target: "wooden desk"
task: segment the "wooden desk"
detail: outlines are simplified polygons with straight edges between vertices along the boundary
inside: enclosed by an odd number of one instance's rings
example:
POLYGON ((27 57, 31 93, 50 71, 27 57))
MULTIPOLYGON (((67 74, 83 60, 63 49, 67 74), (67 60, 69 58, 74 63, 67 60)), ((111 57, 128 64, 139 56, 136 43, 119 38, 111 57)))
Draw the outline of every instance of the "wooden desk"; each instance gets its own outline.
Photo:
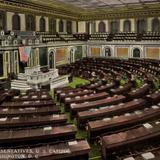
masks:
POLYGON ((120 88, 112 89, 110 90, 113 95, 116 94, 126 94, 126 92, 127 92, 132 88, 133 84, 131 83, 127 83, 126 85, 122 86, 118 87, 120 88))
POLYGON ((1 107, 0 108, 0 117, 6 117, 4 116, 12 117, 16 117, 20 115, 20 116, 24 116, 39 115, 48 115, 60 113, 60 107, 55 105, 51 106, 48 107, 48 106, 37 108, 39 107, 32 107, 20 108, 22 107, 17 108, 3 107, 5 108, 1 107))
POLYGON ((25 108, 28 107, 26 108, 33 107, 42 107, 49 106, 53 106, 56 104, 52 101, 54 100, 44 101, 36 100, 38 101, 27 101, 13 102, 5 102, 0 105, 0 107, 4 107, 2 108, 6 107, 11 108, 25 108))
POLYGON ((68 87, 56 88, 54 90, 54 95, 57 94, 61 93, 63 91, 71 89, 71 87, 70 87, 66 86, 68 87))
POLYGON ((147 110, 143 111, 142 110, 140 114, 139 112, 138 114, 139 110, 136 115, 134 112, 127 115, 116 116, 112 118, 106 118, 99 120, 89 122, 87 126, 88 126, 88 138, 90 139, 97 138, 95 137, 99 136, 103 134, 106 134, 110 132, 117 131, 121 129, 122 129, 143 123, 150 120, 153 120, 160 117, 160 107, 157 109, 150 108, 147 110))
POLYGON ((111 83, 109 84, 101 85, 101 86, 96 88, 97 93, 98 92, 102 92, 106 91, 106 92, 110 90, 111 88, 115 87, 115 83, 111 83))
POLYGON ((130 112, 135 110, 137 109, 141 109, 145 107, 146 101, 142 99, 137 99, 139 100, 134 100, 127 102, 123 104, 124 103, 121 103, 117 105, 111 106, 101 107, 98 109, 93 109, 85 111, 79 112, 77 114, 77 123, 78 127, 84 127, 85 125, 88 121, 100 119, 108 116, 118 115, 122 114, 126 112, 130 112))
POLYGON ((5 93, 1 93, 0 96, 0 104, 4 102, 6 100, 7 96, 7 94, 5 93))
POLYGON ((77 128, 73 125, 64 125, 66 126, 48 127, 32 128, 28 129, 12 130, 8 130, 0 131, 0 145, 3 146, 7 146, 22 145, 26 145, 32 143, 32 144, 37 143, 45 142, 45 143, 53 141, 58 141, 63 140, 74 139, 75 137, 75 133, 77 132, 77 128))
POLYGON ((95 89, 101 86, 103 84, 101 83, 96 82, 96 83, 91 84, 85 87, 88 89, 95 89))
POLYGON ((142 151, 139 151, 142 153, 134 153, 134 158, 132 155, 128 156, 122 156, 124 157, 120 156, 120 159, 125 160, 127 160, 127 157, 129 159, 130 158, 132 160, 142 160, 146 159, 153 160, 159 160, 160 158, 160 149, 158 146, 157 148, 147 149, 145 152, 142 148, 142 151))
POLYGON ((55 115, 38 116, 31 116, 23 117, 25 116, 12 117, 8 117, 0 118, 0 128, 11 128, 20 127, 18 128, 27 127, 41 126, 46 125, 50 125, 54 126, 52 125, 65 124, 67 121, 67 116, 63 114, 55 114, 57 115, 53 114, 55 115))
POLYGON ((128 98, 132 99, 135 98, 142 98, 143 97, 149 92, 150 86, 149 84, 144 84, 143 86, 137 89, 132 90, 132 91, 127 94, 128 98))
POLYGON ((33 95, 37 94, 41 95, 44 94, 48 94, 49 91, 45 89, 41 89, 39 90, 31 90, 27 91, 27 95, 33 95))
POLYGON ((101 107, 109 105, 117 104, 125 101, 126 97, 122 95, 117 96, 116 94, 115 96, 106 98, 104 99, 94 101, 81 103, 77 104, 71 104, 70 107, 71 115, 76 115, 77 113, 78 112, 87 110, 93 108, 101 107))
POLYGON ((52 97, 46 94, 40 95, 36 94, 38 95, 34 94, 36 95, 30 95, 18 96, 14 96, 11 101, 17 102, 22 101, 34 101, 41 100, 39 101, 48 100, 52 100, 52 97))
POLYGON ((67 93, 62 93, 58 96, 61 98, 59 98, 61 103, 64 103, 65 99, 66 98, 70 98, 78 96, 82 96, 91 94, 95 91, 91 90, 84 89, 83 91, 74 92, 70 92, 66 94, 67 93))
POLYGON ((145 145, 149 145, 160 142, 159 141, 160 135, 160 124, 152 124, 153 128, 149 128, 141 127, 123 132, 106 136, 103 136, 102 139, 102 148, 103 156, 105 160, 113 160, 115 159, 114 155, 111 154, 116 151, 117 155, 120 150, 122 156, 122 152, 124 152, 128 149, 130 148, 134 148, 138 149, 143 147, 145 145))
MULTIPOLYGON (((74 160, 88 160, 89 158, 90 147, 87 141, 83 140, 79 141, 71 141, 55 143, 50 143, 42 145, 42 144, 38 146, 28 147, 26 148, 29 149, 34 153, 31 154, 35 159, 36 155, 38 159, 41 160, 61 160, 69 160, 67 159, 74 160), (36 151, 39 151, 37 154, 36 151)), ((28 157, 28 154, 22 154, 28 159, 33 159, 28 157)), ((20 150, 27 149, 25 148, 20 148, 20 150)), ((13 157, 15 157, 14 154, 10 154, 8 155, 13 155, 13 157)))
POLYGON ((67 94, 70 92, 76 93, 75 92, 83 91, 83 89, 81 88, 70 88, 72 89, 61 90, 57 91, 57 99, 59 102, 60 98, 60 94, 64 93, 67 94))
POLYGON ((101 92, 103 93, 90 94, 90 95, 79 96, 72 98, 67 98, 64 100, 65 108, 67 111, 69 109, 69 105, 72 103, 82 103, 88 101, 93 101, 105 98, 108 96, 109 96, 109 94, 105 92, 101 92))
POLYGON ((160 101, 160 90, 158 91, 157 91, 154 93, 150 95, 147 95, 146 98, 150 103, 155 104, 159 103, 160 101))

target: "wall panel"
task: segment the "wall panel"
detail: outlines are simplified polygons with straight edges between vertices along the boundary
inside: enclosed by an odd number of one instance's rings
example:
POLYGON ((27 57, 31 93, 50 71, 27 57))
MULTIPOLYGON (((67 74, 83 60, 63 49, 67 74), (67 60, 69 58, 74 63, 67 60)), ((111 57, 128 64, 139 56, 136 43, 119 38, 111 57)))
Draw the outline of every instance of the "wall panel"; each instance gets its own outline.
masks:
POLYGON ((127 48, 117 48, 117 57, 129 58, 128 57, 129 49, 127 48))
POLYGON ((160 59, 160 48, 146 48, 146 58, 160 59))
POLYGON ((100 48, 96 48, 92 47, 90 51, 91 51, 91 56, 95 57, 99 57, 100 55, 100 48))
POLYGON ((67 63, 67 48, 57 48, 56 51, 56 65, 59 65, 67 63))

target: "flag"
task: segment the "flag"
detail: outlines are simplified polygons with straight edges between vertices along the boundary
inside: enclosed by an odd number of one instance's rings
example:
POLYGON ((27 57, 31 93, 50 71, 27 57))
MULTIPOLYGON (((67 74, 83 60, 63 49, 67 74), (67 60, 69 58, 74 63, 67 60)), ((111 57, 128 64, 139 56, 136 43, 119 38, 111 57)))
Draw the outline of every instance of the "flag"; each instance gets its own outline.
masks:
POLYGON ((31 53, 31 47, 19 47, 20 61, 22 62, 26 62, 24 63, 28 62, 29 57, 31 53))

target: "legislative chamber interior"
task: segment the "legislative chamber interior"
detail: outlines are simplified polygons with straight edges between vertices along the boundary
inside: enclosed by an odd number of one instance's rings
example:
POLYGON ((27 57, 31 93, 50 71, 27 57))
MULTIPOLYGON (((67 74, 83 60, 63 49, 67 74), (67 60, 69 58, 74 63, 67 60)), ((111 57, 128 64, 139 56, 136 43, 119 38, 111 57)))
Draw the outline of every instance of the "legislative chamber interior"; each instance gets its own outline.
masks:
POLYGON ((160 0, 0 0, 0 160, 97 160, 160 160, 160 0))

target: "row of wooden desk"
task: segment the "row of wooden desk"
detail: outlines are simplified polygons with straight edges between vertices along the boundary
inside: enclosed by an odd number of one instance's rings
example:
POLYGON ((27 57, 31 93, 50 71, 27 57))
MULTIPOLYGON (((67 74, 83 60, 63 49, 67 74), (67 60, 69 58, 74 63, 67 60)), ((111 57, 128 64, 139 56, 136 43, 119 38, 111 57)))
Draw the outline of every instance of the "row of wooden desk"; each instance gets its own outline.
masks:
POLYGON ((149 93, 150 87, 150 85, 146 83, 144 84, 139 88, 138 89, 134 89, 128 93, 127 92, 127 96, 129 99, 140 98, 144 97, 145 95, 149 93))
POLYGON ((103 84, 100 82, 96 82, 96 83, 88 85, 88 86, 85 87, 88 89, 95 89, 101 86, 103 84))
POLYGON ((67 93, 62 93, 58 96, 60 96, 59 100, 60 99, 59 101, 62 103, 64 103, 66 98, 70 98, 78 96, 82 96, 92 94, 95 92, 93 90, 89 90, 85 89, 82 91, 81 90, 77 92, 70 92, 66 94, 67 93))
POLYGON ((0 107, 0 117, 6 117, 4 116, 11 117, 15 117, 20 115, 22 116, 41 115, 50 115, 55 113, 56 114, 60 113, 60 107, 57 105, 52 105, 50 106, 38 107, 21 107, 20 105, 18 109, 18 107, 16 108, 12 108, 11 106, 11 109, 8 105, 8 107, 0 107))
MULTIPOLYGON (((159 144, 159 138, 160 134, 158 130, 155 134, 149 129, 144 130, 143 136, 141 133, 143 127, 142 123, 147 123, 144 125, 148 126, 147 122, 155 120, 160 119, 160 109, 158 103, 160 103, 160 91, 150 94, 151 84, 149 81, 149 76, 143 68, 148 67, 146 63, 140 63, 140 65, 135 62, 124 60, 116 59, 94 58, 86 58, 76 63, 68 66, 68 70, 74 73, 77 69, 79 74, 83 74, 80 72, 86 68, 86 73, 88 72, 90 75, 93 71, 98 77, 104 78, 109 69, 115 73, 114 79, 117 78, 118 72, 122 73, 130 79, 132 73, 136 76, 140 76, 146 79, 145 83, 141 87, 136 89, 135 85, 132 81, 128 81, 128 83, 123 86, 119 86, 119 80, 118 83, 113 82, 110 84, 104 84, 101 80, 101 82, 91 84, 87 86, 87 89, 95 90, 97 93, 108 92, 112 97, 109 95, 105 98, 98 99, 89 101, 90 100, 86 100, 82 101, 83 97, 72 98, 78 96, 77 93, 73 93, 76 95, 69 98, 67 91, 65 95, 64 105, 68 101, 70 101, 69 105, 69 109, 72 117, 76 117, 78 123, 78 127, 83 127, 87 124, 88 139, 91 139, 105 135, 102 139, 102 147, 104 159, 109 160, 115 160, 116 156, 113 156, 119 154, 130 146, 130 139, 135 138, 135 142, 132 146, 131 142, 131 150, 135 147, 139 147, 138 144, 141 144, 141 139, 145 140, 141 147, 143 148, 145 144, 145 141, 149 142, 149 146, 154 139, 159 144), (115 139, 114 140, 114 135, 117 135, 121 130, 120 136, 122 136, 122 140, 120 142, 124 140, 124 144, 129 143, 125 146, 119 144, 119 137, 117 138, 117 142, 115 142, 115 148, 113 147, 115 139), (110 134, 111 138, 108 141, 111 143, 103 142, 103 141, 106 134, 110 134), (134 128, 134 134, 130 134, 133 130, 130 128, 134 128), (127 138, 128 142, 125 142, 125 138, 127 138), (142 125, 139 130, 138 127, 142 125), (116 134, 111 134, 113 132, 116 134), (144 134, 148 134, 147 136, 144 134), (152 137, 151 139, 150 134, 152 137)), ((148 68, 147 71, 154 75, 156 73, 157 76, 157 67, 153 68, 154 66, 153 64, 152 68, 156 71, 152 72, 148 68)), ((158 121, 153 128, 159 128, 158 121)))
POLYGON ((70 109, 71 115, 77 115, 78 112, 83 111, 94 108, 101 107, 99 106, 104 107, 102 106, 117 104, 125 101, 126 97, 122 95, 116 95, 112 97, 107 97, 107 98, 94 101, 81 103, 77 104, 72 104, 70 105, 70 109))
POLYGON ((119 88, 113 89, 111 89, 111 92, 113 95, 118 94, 126 94, 129 90, 130 92, 130 90, 133 86, 133 84, 129 82, 123 86, 119 86, 119 88))
POLYGON ((48 95, 48 90, 44 89, 39 89, 35 90, 31 90, 27 91, 27 93, 26 94, 30 96, 35 95, 48 95))
POLYGON ((75 88, 75 89, 68 87, 63 87, 65 88, 55 89, 54 92, 56 94, 53 94, 57 96, 57 100, 59 100, 59 98, 60 94, 65 93, 66 94, 70 92, 74 92, 72 93, 84 90, 81 88, 75 88))
POLYGON ((146 151, 142 151, 139 153, 133 154, 135 155, 131 155, 119 157, 115 160, 121 160, 119 159, 124 160, 159 160, 160 158, 160 147, 155 147, 157 148, 146 149, 146 151))
POLYGON ((12 97, 17 95, 20 93, 18 91, 12 90, 4 90, 0 91, 0 104, 6 101, 11 100, 12 97))
POLYGON ((86 111, 78 112, 77 115, 77 121, 78 127, 84 127, 87 123, 88 122, 92 120, 96 120, 101 119, 105 117, 111 116, 124 114, 124 113, 133 111, 137 109, 141 109, 145 108, 146 101, 142 99, 136 99, 138 100, 134 100, 124 103, 120 103, 117 105, 113 105, 109 106, 101 107, 95 109, 91 109, 86 111))
MULTIPOLYGON (((125 96, 119 95, 120 96, 115 95, 114 97, 121 97, 123 100, 119 102, 118 101, 119 105, 112 105, 112 103, 108 103, 104 100, 108 99, 112 101, 113 101, 113 97, 111 97, 94 101, 87 102, 75 104, 72 103, 70 106, 70 111, 73 116, 78 115, 76 116, 78 124, 78 127, 83 127, 88 121, 87 129, 88 127, 88 136, 89 140, 90 140, 96 137, 100 137, 101 135, 109 133, 123 129, 123 130, 129 128, 133 126, 139 125, 146 122, 160 118, 160 107, 158 106, 153 106, 155 105, 149 107, 149 105, 153 104, 157 104, 160 100, 160 92, 156 90, 156 92, 146 96, 147 93, 149 93, 150 85, 146 84, 143 85, 143 86, 137 89, 132 90, 128 93, 125 93, 126 96, 133 100, 123 103, 126 99, 125 100, 125 96), (139 98, 142 97, 145 99, 133 99, 135 98, 139 98), (106 118, 109 116, 115 116, 112 118, 106 118), (128 112, 134 112, 132 113, 126 113, 128 112), (102 119, 100 120, 96 120, 97 119, 102 119), (150 102, 152 103, 147 103, 150 102)), ((116 93, 119 94, 124 93, 123 89, 124 90, 130 90, 132 85, 131 84, 127 84, 127 85, 118 89, 116 93)), ((114 160, 115 158, 110 157, 110 153, 108 157, 108 151, 104 150, 103 154, 106 160, 114 160)), ((114 148, 113 151, 115 151, 114 148)))
POLYGON ((107 92, 111 89, 115 87, 116 84, 114 82, 112 83, 101 85, 101 86, 96 88, 96 90, 98 93, 101 92, 105 92, 106 91, 107 92))
POLYGON ((67 159, 74 160, 88 160, 89 158, 90 147, 87 141, 85 140, 78 140, 80 141, 74 140, 66 140, 68 141, 52 142, 52 143, 50 142, 42 144, 33 145, 29 146, 22 146, 19 148, 15 148, 15 147, 8 149, 10 150, 5 149, 1 149, 1 157, 5 157, 4 160, 7 159, 12 159, 18 160, 16 159, 27 160, 31 160, 35 159, 42 160, 69 160, 67 159))
POLYGON ((135 150, 133 149, 140 150, 144 148, 144 146, 148 146, 154 144, 160 144, 160 125, 159 121, 156 121, 152 123, 147 123, 137 128, 118 133, 105 136, 102 137, 102 148, 103 156, 104 160, 115 160, 116 155, 121 154, 121 155, 129 152, 130 150, 128 149, 135 150))
POLYGON ((77 96, 72 98, 68 97, 70 98, 65 98, 64 102, 65 108, 65 110, 68 110, 72 103, 73 105, 75 102, 75 104, 93 101, 105 98, 109 96, 109 94, 105 92, 101 92, 103 93, 98 93, 87 95, 81 96, 77 96))
POLYGON ((144 110, 137 110, 133 112, 129 113, 126 113, 122 115, 118 116, 109 117, 99 120, 88 122, 87 129, 88 127, 88 139, 90 140, 95 138, 104 134, 107 134, 111 132, 113 133, 115 130, 116 132, 119 130, 132 127, 133 126, 135 126, 145 122, 153 120, 158 119, 160 118, 160 106, 153 106, 149 108, 145 108, 144 110))
POLYGON ((52 97, 47 94, 41 94, 43 95, 36 94, 34 95, 27 95, 15 96, 10 100, 13 101, 17 101, 15 102, 22 101, 29 101, 44 100, 52 100, 52 97))
POLYGON ((56 125, 65 124, 67 122, 67 118, 66 115, 62 114, 54 114, 52 115, 48 115, 38 116, 40 115, 34 116, 36 115, 30 116, 22 116, 20 115, 16 117, 11 117, 5 116, 7 117, 0 118, 0 128, 11 128, 20 127, 18 128, 27 127, 39 126, 48 125, 54 125, 58 124, 56 125))
POLYGON ((0 146, 9 146, 9 147, 18 145, 22 145, 38 143, 44 143, 54 141, 59 141, 64 140, 75 139, 75 135, 77 131, 77 128, 73 125, 64 125, 62 126, 58 126, 54 127, 50 126, 39 127, 31 128, 26 128, 16 129, 4 130, 0 131, 0 146))
POLYGON ((155 104, 160 103, 160 88, 159 90, 151 94, 149 94, 145 97, 150 103, 155 104))
POLYGON ((69 141, 64 141, 56 143, 52 143, 40 144, 36 146, 26 147, 27 148, 10 149, 10 152, 12 153, 8 153, 9 156, 16 157, 17 154, 13 152, 16 151, 23 152, 21 155, 22 158, 20 159, 27 160, 31 159, 46 160, 69 160, 67 159, 74 160, 87 160, 89 159, 89 155, 88 154, 90 151, 90 147, 86 140, 78 140, 80 141, 74 140, 67 140, 69 141))
POLYGON ((34 107, 39 107, 37 108, 48 106, 52 106, 56 104, 52 101, 54 100, 49 100, 43 101, 45 100, 41 101, 43 100, 37 100, 35 101, 20 101, 16 102, 18 101, 14 102, 15 101, 11 102, 5 102, 0 105, 0 107, 4 107, 2 108, 6 107, 11 108, 21 108, 19 107, 24 108, 29 107, 27 108, 34 107))
MULTIPOLYGON (((88 160, 89 157, 90 147, 86 140, 81 140, 79 141, 75 140, 75 135, 77 131, 76 126, 71 124, 67 123, 67 116, 64 114, 60 114, 60 107, 52 99, 46 91, 30 91, 25 95, 18 95, 11 97, 10 101, 4 102, 0 105, 0 147, 1 151, 0 156, 12 157, 12 159, 40 159, 45 160, 52 159, 56 160, 60 159, 67 160, 69 159, 74 160, 88 160), (7 154, 3 154, 3 150, 11 151, 7 154), (17 152, 11 153, 15 149, 19 149, 17 152), (26 153, 26 150, 30 150, 31 153, 26 153), (22 158, 16 158, 20 156, 22 158)), ((9 157, 5 159, 10 159, 9 157)))

